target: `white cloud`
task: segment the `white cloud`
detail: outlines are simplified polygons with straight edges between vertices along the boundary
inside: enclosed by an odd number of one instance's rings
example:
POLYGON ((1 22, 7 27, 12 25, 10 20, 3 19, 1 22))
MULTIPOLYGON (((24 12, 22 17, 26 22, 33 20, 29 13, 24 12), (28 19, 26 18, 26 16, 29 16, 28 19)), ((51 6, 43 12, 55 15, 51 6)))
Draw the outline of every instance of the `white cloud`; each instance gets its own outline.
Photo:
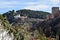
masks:
POLYGON ((14 5, 19 5, 20 3, 21 2, 12 1, 6 2, 8 1, 2 1, 4 2, 0 2, 0 8, 9 8, 7 7, 11 8, 16 6, 14 5))
POLYGON ((60 0, 49 0, 54 4, 58 4, 60 1, 60 0))
POLYGON ((27 6, 23 8, 26 9, 37 10, 46 9, 50 7, 47 5, 29 5, 31 6, 27 6))
POLYGON ((0 5, 8 5, 19 4, 19 2, 13 1, 9 2, 3 1, 5 2, 0 2, 0 5))
POLYGON ((37 2, 26 2, 23 4, 30 5, 35 5, 39 3, 37 2))
POLYGON ((14 1, 3 1, 1 2, 0 3, 0 8, 12 7, 16 7, 16 5, 20 6, 21 5, 34 5, 38 3, 36 2, 26 2, 14 1))

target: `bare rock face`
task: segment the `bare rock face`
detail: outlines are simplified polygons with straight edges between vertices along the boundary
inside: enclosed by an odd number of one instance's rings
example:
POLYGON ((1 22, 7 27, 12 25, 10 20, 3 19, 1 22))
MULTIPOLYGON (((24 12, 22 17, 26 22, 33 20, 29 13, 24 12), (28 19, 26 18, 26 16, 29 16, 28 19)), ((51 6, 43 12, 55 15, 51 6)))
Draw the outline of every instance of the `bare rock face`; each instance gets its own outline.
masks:
POLYGON ((0 40, 13 40, 13 34, 9 35, 8 31, 6 31, 2 28, 0 26, 0 40))

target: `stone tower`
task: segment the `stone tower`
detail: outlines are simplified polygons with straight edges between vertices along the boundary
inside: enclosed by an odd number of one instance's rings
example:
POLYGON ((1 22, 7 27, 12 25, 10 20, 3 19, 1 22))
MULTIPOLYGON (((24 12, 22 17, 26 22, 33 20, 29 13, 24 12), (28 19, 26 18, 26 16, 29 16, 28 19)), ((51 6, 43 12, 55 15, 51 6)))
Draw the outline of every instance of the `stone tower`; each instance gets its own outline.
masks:
POLYGON ((53 13, 54 17, 58 17, 60 15, 59 12, 59 7, 52 7, 52 15, 53 13))

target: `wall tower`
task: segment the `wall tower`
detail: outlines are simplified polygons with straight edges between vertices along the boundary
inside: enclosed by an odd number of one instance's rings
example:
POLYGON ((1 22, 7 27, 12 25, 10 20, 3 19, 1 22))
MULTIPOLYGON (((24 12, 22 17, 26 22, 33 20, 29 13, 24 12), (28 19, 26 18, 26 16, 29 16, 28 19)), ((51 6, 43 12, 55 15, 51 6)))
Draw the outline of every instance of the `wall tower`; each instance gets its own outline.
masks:
POLYGON ((52 7, 52 15, 53 13, 54 17, 58 17, 60 15, 59 12, 59 7, 52 7))

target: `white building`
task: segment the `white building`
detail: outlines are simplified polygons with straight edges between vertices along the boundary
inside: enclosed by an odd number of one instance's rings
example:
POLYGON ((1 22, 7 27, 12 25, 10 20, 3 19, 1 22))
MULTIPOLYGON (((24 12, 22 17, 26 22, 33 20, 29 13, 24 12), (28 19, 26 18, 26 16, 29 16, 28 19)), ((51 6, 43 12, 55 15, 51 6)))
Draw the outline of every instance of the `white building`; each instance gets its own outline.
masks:
POLYGON ((20 14, 17 14, 13 16, 15 17, 13 18, 17 19, 21 17, 20 14))

